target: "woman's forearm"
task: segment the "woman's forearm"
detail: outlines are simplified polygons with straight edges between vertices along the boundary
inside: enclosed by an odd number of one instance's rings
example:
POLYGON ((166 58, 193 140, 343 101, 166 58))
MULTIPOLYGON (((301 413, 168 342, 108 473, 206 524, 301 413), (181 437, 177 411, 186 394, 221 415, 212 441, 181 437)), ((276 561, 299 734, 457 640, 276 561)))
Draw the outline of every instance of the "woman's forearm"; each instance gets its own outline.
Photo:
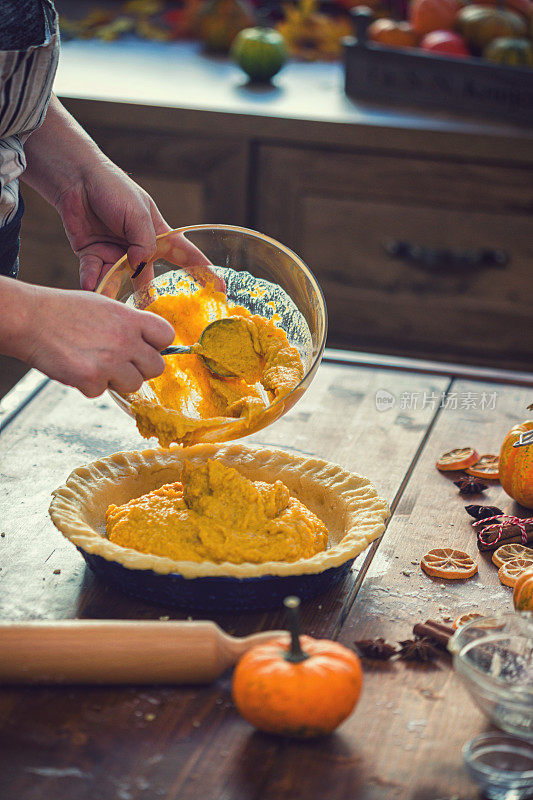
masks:
POLYGON ((95 143, 54 95, 52 95, 43 125, 29 137, 24 146, 27 162, 27 169, 21 178, 53 205, 57 206, 61 195, 68 189, 103 164, 109 164, 109 160, 102 152, 95 143))
POLYGON ((0 276, 0 353, 9 356, 16 358, 27 363, 31 357, 32 338, 31 323, 35 316, 35 306, 38 301, 38 296, 39 287, 17 281, 12 278, 0 276))

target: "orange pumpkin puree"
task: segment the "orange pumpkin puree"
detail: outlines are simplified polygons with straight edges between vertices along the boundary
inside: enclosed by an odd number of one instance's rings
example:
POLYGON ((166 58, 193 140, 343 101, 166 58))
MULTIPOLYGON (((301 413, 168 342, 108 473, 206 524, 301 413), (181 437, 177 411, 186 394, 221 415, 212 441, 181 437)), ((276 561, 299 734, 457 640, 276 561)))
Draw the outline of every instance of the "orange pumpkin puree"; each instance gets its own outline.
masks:
POLYGON ((326 548, 328 534, 323 522, 293 496, 280 480, 272 484, 247 479, 236 470, 215 459, 203 464, 185 462, 180 482, 165 485, 120 506, 110 505, 106 514, 107 537, 118 545, 176 560, 242 563, 263 563, 267 561, 291 561, 312 556, 326 548))
POLYGON ((229 305, 225 295, 208 285, 191 294, 163 295, 149 305, 147 310, 162 316, 174 326, 175 334, 174 345, 195 345, 208 324, 216 319, 238 318, 242 325, 228 327, 228 333, 211 337, 198 346, 193 354, 165 357, 166 366, 162 375, 148 382, 152 395, 151 399, 134 400, 132 407, 140 434, 147 438, 156 435, 161 446, 168 447, 171 442, 190 444, 201 441, 206 431, 224 426, 230 420, 241 419, 243 432, 274 401, 290 393, 303 378, 303 366, 297 349, 291 346, 284 331, 275 325, 273 321, 250 313, 245 307, 229 305), (209 358, 238 377, 219 378, 209 370, 200 355, 209 358))

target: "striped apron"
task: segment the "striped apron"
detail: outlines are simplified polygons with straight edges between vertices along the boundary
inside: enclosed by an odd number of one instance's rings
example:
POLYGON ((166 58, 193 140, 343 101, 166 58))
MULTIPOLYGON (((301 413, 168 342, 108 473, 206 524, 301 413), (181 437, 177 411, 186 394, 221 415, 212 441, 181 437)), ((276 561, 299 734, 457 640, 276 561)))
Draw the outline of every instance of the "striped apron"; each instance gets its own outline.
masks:
POLYGON ((42 43, 23 50, 0 51, 0 275, 16 276, 18 272, 18 259, 20 227, 24 207, 17 180, 27 166, 23 146, 30 134, 42 124, 50 97, 59 55, 59 37, 57 15, 51 0, 41 0, 45 19, 45 36, 42 43))

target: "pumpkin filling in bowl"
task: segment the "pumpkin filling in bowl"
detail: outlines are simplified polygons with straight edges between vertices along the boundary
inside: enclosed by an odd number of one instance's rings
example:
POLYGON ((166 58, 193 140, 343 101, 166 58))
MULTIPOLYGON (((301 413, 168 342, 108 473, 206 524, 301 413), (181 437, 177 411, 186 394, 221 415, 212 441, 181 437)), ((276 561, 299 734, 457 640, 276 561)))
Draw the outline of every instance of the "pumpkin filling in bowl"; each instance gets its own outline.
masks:
POLYGON ((174 345, 194 345, 192 354, 167 357, 165 370, 161 376, 147 381, 151 397, 133 400, 132 407, 139 431, 143 437, 157 437, 161 446, 168 447, 171 442, 189 444, 201 441, 206 431, 223 428, 230 421, 240 420, 239 436, 252 426, 254 420, 275 401, 289 394, 302 381, 304 370, 298 350, 289 343, 285 332, 275 324, 275 320, 252 314, 244 306, 231 306, 225 294, 208 285, 191 294, 161 295, 145 309, 164 317, 175 329, 174 345), (212 321, 227 318, 239 323, 217 327, 217 335, 203 337, 198 345, 202 333, 212 321), (210 363, 221 371, 233 373, 234 377, 219 377, 208 368, 210 363))
POLYGON ((204 464, 184 463, 180 482, 165 485, 119 506, 111 504, 106 511, 106 530, 109 540, 121 546, 179 561, 230 563, 264 563, 270 561, 292 562, 302 558, 309 558, 327 548, 328 532, 322 521, 291 494, 279 479, 274 484, 249 480, 238 471, 216 459, 210 459, 204 464))

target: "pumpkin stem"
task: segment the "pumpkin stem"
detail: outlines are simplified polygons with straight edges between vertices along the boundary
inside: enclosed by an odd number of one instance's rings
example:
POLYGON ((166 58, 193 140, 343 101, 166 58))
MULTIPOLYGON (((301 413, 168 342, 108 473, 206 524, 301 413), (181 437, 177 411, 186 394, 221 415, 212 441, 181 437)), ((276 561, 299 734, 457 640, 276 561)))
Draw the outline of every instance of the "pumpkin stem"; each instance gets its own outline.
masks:
POLYGON ((284 598, 284 604, 286 611, 287 626, 291 635, 291 645, 289 650, 285 653, 284 658, 291 663, 299 663, 309 658, 309 655, 302 650, 300 642, 300 619, 299 615, 300 599, 294 596, 284 598))

